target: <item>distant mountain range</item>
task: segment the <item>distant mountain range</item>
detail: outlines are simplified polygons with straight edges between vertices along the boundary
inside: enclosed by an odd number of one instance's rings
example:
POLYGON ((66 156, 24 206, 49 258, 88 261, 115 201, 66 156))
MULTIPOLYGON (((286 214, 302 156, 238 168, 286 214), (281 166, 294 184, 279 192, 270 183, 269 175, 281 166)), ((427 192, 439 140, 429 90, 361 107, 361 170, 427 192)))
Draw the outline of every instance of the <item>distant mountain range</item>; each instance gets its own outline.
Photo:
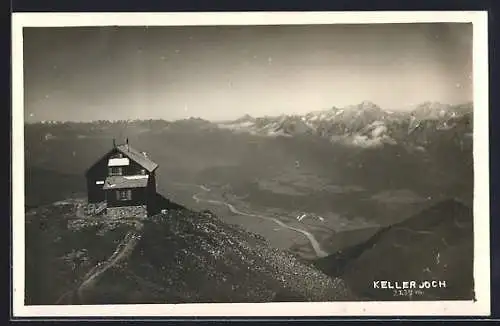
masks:
POLYGON ((333 142, 340 142, 350 145, 368 148, 394 144, 404 141, 419 146, 426 145, 433 137, 433 133, 459 133, 461 137, 456 140, 462 144, 472 138, 473 104, 469 103, 458 105, 451 105, 434 102, 424 102, 411 111, 397 112, 384 110, 372 102, 365 101, 357 105, 353 105, 342 108, 333 107, 326 110, 315 111, 302 115, 285 115, 266 117, 254 117, 247 115, 235 120, 219 123, 218 127, 240 133, 247 133, 262 136, 282 137, 303 136, 317 136, 328 139, 333 142))
POLYGON ((254 117, 246 115, 232 121, 213 122, 198 118, 181 119, 176 121, 148 120, 97 121, 86 123, 26 124, 25 151, 27 166, 35 166, 63 172, 80 174, 111 146, 113 138, 128 138, 138 147, 151 154, 164 170, 165 184, 174 176, 193 179, 195 183, 220 182, 241 186, 243 195, 256 179, 272 179, 288 166, 297 174, 310 170, 333 184, 360 184, 372 191, 398 187, 435 197, 444 194, 472 199, 473 169, 472 140, 473 104, 450 105, 433 102, 422 103, 410 111, 392 112, 366 101, 357 105, 311 112, 301 115, 283 115, 272 117, 254 117))
MULTIPOLYGON (((135 133, 148 132, 161 133, 165 131, 188 132, 195 130, 214 131, 228 130, 235 133, 269 137, 319 137, 333 142, 355 147, 370 148, 398 144, 407 146, 415 150, 424 151, 429 144, 438 140, 442 140, 444 136, 462 148, 471 148, 472 142, 473 103, 466 103, 458 105, 452 105, 435 102, 423 102, 412 110, 402 111, 393 111, 385 110, 374 103, 369 101, 364 101, 356 105, 352 105, 342 108, 334 107, 324 110, 314 111, 301 115, 286 115, 255 117, 248 114, 234 120, 216 122, 194 117, 173 121, 157 120, 135 120, 99 121, 84 123, 45 121, 35 124, 49 127, 55 125, 68 125, 72 124, 90 126, 86 131, 96 133, 108 131, 110 126, 125 127, 135 133)), ((41 136, 45 140, 53 139, 58 136, 49 132, 41 136)), ((84 134, 78 137, 89 137, 84 134)))

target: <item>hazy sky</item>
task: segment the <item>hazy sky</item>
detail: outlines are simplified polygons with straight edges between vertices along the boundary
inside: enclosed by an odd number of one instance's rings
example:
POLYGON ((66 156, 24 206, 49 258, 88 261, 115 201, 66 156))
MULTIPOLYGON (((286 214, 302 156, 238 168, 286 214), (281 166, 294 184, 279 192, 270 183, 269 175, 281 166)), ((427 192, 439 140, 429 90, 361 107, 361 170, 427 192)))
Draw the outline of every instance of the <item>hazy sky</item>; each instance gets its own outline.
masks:
POLYGON ((209 119, 226 119, 238 117, 246 113, 256 116, 286 113, 302 113, 337 106, 356 104, 364 100, 372 101, 384 108, 395 110, 410 107, 427 100, 453 104, 472 100, 472 24, 386 24, 382 25, 332 25, 201 27, 122 27, 24 28, 25 117, 27 121, 48 120, 79 120, 157 118, 171 120, 193 116, 209 119))

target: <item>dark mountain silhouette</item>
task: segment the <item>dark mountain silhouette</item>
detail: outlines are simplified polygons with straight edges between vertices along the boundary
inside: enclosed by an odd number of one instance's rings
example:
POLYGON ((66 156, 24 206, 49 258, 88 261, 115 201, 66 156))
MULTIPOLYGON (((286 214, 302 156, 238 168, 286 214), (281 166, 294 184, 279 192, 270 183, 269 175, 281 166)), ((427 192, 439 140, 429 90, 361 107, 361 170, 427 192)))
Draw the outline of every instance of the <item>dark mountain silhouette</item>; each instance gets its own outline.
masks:
POLYGON ((373 289, 373 281, 380 280, 394 281, 425 280, 446 280, 446 288, 426 289, 423 294, 413 296, 413 299, 473 299, 473 222, 472 209, 455 200, 446 200, 402 222, 383 228, 365 242, 349 248, 328 257, 317 260, 314 264, 328 275, 342 277, 357 294, 367 299, 397 299, 390 290, 373 289))
POLYGON ((25 170, 25 207, 30 208, 53 202, 66 197, 69 193, 78 194, 85 193, 85 178, 81 175, 62 173, 47 169, 29 166, 25 170))
POLYGON ((287 301, 329 301, 354 299, 342 280, 329 277, 288 253, 272 248, 262 237, 225 223, 209 211, 195 212, 164 199, 164 204, 169 203, 167 212, 156 215, 145 221, 113 221, 105 218, 74 221, 75 211, 78 205, 69 201, 65 204, 40 207, 27 215, 27 304, 98 304, 153 303, 252 302, 287 301))

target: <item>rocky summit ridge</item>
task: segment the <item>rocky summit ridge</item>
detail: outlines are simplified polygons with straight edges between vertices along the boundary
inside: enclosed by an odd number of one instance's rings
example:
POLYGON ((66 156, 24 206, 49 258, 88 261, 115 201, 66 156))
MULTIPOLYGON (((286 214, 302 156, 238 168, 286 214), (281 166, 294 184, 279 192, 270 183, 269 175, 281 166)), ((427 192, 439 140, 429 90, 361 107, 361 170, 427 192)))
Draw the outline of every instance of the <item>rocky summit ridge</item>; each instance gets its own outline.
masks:
POLYGON ((341 279, 328 276, 291 254, 271 247, 262 237, 225 223, 209 211, 197 212, 182 208, 169 209, 144 221, 91 219, 75 219, 75 210, 78 205, 73 202, 63 202, 32 210, 27 217, 27 277, 33 284, 27 284, 27 304, 81 304, 172 303, 248 302, 297 301, 332 301, 353 300, 353 295, 341 279))

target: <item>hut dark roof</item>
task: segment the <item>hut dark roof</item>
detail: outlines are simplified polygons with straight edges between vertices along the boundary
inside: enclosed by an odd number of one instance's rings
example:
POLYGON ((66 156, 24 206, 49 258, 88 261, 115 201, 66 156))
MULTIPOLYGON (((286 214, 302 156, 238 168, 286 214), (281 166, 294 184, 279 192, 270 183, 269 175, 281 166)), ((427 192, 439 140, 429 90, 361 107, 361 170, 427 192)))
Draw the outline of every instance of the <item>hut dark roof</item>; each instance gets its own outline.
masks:
POLYGON ((150 159, 143 153, 131 147, 127 144, 123 144, 125 145, 120 145, 116 146, 116 149, 124 155, 128 157, 133 161, 140 165, 149 172, 151 172, 155 170, 158 166, 158 164, 157 164, 150 159))
POLYGON ((116 146, 93 164, 86 172, 85 175, 88 175, 91 170, 103 159, 115 151, 122 153, 126 157, 135 162, 149 172, 153 172, 158 166, 158 164, 152 161, 146 154, 139 151, 126 144, 116 146))

